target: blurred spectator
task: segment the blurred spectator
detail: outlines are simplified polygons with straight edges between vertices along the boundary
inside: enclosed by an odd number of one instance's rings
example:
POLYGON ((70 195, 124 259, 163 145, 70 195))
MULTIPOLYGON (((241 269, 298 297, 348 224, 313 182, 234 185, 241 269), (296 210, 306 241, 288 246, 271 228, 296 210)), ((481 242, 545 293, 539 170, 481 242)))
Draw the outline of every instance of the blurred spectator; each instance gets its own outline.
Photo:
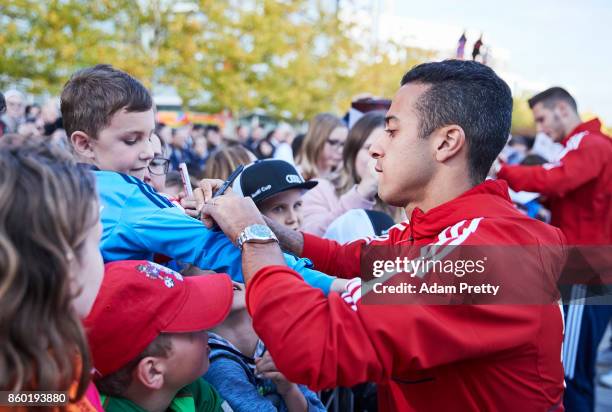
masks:
POLYGON ((53 99, 49 99, 43 106, 41 109, 41 114, 40 119, 42 122, 44 129, 44 135, 49 136, 53 135, 56 131, 63 128, 63 123, 61 115, 57 101, 53 99))
POLYGON ((236 129, 236 135, 237 141, 244 145, 246 145, 249 138, 249 128, 245 125, 238 125, 236 129))
MULTIPOLYGON (((523 211, 524 213, 533 218, 549 223, 551 216, 550 211, 543 206, 542 203, 545 199, 541 196, 539 194, 535 197, 528 195, 536 195, 531 192, 515 192, 509 189, 511 198, 519 210, 523 211), (522 198, 525 201, 518 201, 522 198)), ((530 154, 523 158, 523 160, 519 163, 524 166, 538 166, 547 163, 547 160, 541 156, 536 154, 530 154)))
POLYGON ((170 148, 170 154, 169 156, 171 164, 173 170, 178 170, 178 165, 182 162, 189 163, 190 159, 190 152, 189 150, 191 126, 182 126, 173 132, 172 142, 170 148))
POLYGON ((220 130, 219 126, 215 125, 210 125, 206 127, 206 132, 205 132, 209 147, 208 146, 209 151, 214 149, 221 145, 223 140, 220 130))
POLYGON ((172 143, 173 132, 172 128, 163 123, 158 123, 156 126, 155 132, 161 139, 165 146, 169 147, 172 143))
POLYGON ((6 107, 6 113, 1 118, 5 126, 5 133, 14 133, 18 131, 19 126, 25 122, 25 96, 20 92, 14 89, 11 89, 5 93, 6 107))
POLYGON ((4 113, 6 109, 6 101, 3 94, 0 91, 0 115, 4 113))
POLYGON ((255 153, 258 159, 266 159, 271 158, 274 152, 275 147, 271 141, 273 136, 277 132, 274 128, 273 130, 269 131, 265 138, 258 142, 254 153, 255 153))
POLYGON ((378 185, 376 172, 374 168, 375 162, 368 153, 373 142, 384 135, 384 122, 386 111, 371 111, 362 116, 351 129, 344 146, 342 167, 337 178, 333 183, 336 188, 336 193, 339 197, 348 192, 357 184, 357 190, 364 198, 369 199, 373 194, 375 202, 373 209, 390 215, 395 222, 399 222, 405 218, 405 214, 402 208, 393 207, 388 205, 379 198, 377 194, 378 185))
MULTIPOLYGON (((376 198, 378 184, 373 162, 368 152, 370 146, 374 140, 384 133, 384 113, 377 111, 367 113, 358 120, 341 146, 326 143, 328 155, 319 155, 318 159, 324 159, 327 163, 318 162, 329 166, 335 164, 338 147, 344 146, 344 150, 340 154, 344 167, 333 175, 328 175, 332 179, 317 178, 319 185, 308 192, 303 197, 303 207, 304 217, 303 230, 321 237, 332 221, 351 209, 364 209, 369 210, 378 205, 381 210, 388 211, 394 210, 376 198)), ((334 139, 333 118, 331 118, 326 130, 332 130, 329 141, 334 139)), ((307 155, 307 133, 304 144, 303 157, 307 155)), ((343 130, 336 126, 335 130, 343 130)), ((311 154, 311 158, 318 158, 311 154)))
POLYGON ((26 121, 18 126, 17 133, 27 138, 38 137, 43 135, 44 131, 43 127, 38 127, 34 121, 26 121))
POLYGON ((337 171, 341 164, 343 147, 349 131, 340 118, 331 114, 324 113, 316 116, 310 122, 308 131, 304 139, 301 152, 298 157, 298 165, 305 179, 325 178, 328 179, 332 177, 334 172, 337 171))
POLYGON ((205 138, 206 136, 206 129, 204 125, 200 124, 194 124, 192 130, 191 135, 194 140, 198 138, 205 138))
POLYGON ((291 145, 294 158, 295 162, 297 159, 301 151, 305 134, 301 133, 294 138, 294 139, 291 145))
POLYGON ((26 106, 25 111, 25 115, 27 120, 35 120, 39 118, 41 114, 41 107, 36 103, 32 103, 34 104, 28 105, 26 106))
POLYGON ((251 163, 256 160, 255 155, 242 146, 237 144, 230 146, 223 146, 213 151, 210 155, 206 163, 203 175, 205 178, 226 180, 233 171, 240 165, 246 165, 251 163))
MULTIPOLYGON (((3 94, 0 92, 0 117, 5 111, 6 109, 6 102, 3 94)), ((2 137, 5 133, 5 125, 3 121, 2 122, 1 117, 0 118, 0 137, 2 137)))
POLYGON ((255 126, 246 141, 246 145, 249 149, 250 150, 255 153, 258 145, 260 141, 264 138, 264 132, 263 128, 259 126, 255 126))
POLYGON ((276 159, 283 160, 289 163, 294 164, 294 158, 291 144, 295 135, 293 129, 289 124, 285 123, 281 123, 275 131, 275 132, 272 136, 271 143, 274 145, 275 149, 273 154, 273 158, 276 159))
POLYGON ((204 136, 193 137, 193 146, 191 150, 191 154, 190 159, 188 166, 189 174, 198 178, 201 179, 205 165, 207 159, 209 154, 208 143, 204 136))
MULTIPOLYGON (((612 140, 601 130, 602 125, 598 118, 584 122, 580 117, 574 97, 561 87, 552 87, 537 94, 528 100, 538 130, 565 147, 554 161, 540 166, 503 165, 498 172, 498 178, 506 180, 512 189, 539 193, 546 197, 551 213, 551 224, 561 229, 570 245, 610 245, 612 241, 612 209, 610 205, 612 197, 612 140)), ((594 411, 596 361, 597 349, 612 316, 612 305, 576 305, 574 301, 564 306, 565 318, 571 320, 566 323, 562 357, 565 375, 564 407, 569 411, 594 411)), ((567 293, 565 297, 589 297, 594 291, 585 284, 575 283, 567 293)), ((585 260, 590 260, 589 256, 585 253, 585 260)))

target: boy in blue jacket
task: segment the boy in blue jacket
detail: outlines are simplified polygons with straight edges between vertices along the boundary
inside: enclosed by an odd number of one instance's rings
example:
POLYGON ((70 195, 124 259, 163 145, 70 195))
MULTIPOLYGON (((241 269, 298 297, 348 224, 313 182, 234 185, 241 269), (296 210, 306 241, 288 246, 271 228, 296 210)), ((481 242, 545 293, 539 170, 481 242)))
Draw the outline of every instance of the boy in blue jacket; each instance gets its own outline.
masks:
MULTIPOLYGON (((90 165, 96 175, 101 207, 101 218, 103 226, 101 249, 105 262, 130 259, 153 259, 153 254, 159 254, 206 269, 227 273, 235 280, 242 281, 240 252, 223 233, 209 230, 199 221, 185 214, 143 181, 154 154, 150 139, 155 127, 153 103, 150 93, 140 82, 126 73, 107 65, 98 65, 75 72, 64 87, 61 96, 61 107, 63 123, 74 151, 81 161, 90 165)), ((298 269, 309 283, 328 293, 333 278, 307 268, 304 262, 287 254, 286 259, 289 266, 298 269)))

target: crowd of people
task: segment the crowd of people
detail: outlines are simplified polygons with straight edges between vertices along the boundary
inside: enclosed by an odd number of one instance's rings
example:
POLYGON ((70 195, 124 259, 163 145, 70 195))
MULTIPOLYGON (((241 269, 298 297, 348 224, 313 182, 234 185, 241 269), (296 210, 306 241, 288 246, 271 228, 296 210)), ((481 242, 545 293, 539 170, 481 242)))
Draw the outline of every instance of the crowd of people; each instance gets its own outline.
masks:
MULTIPOLYGON (((609 245, 612 237, 612 139, 602 133, 599 120, 581 121, 573 96, 559 86, 535 95, 529 102, 539 132, 553 151, 541 151, 531 138, 509 137, 512 107, 510 88, 489 67, 473 61, 451 60, 419 65, 407 72, 388 109, 364 112, 351 124, 330 112, 313 116, 303 134, 285 122, 268 128, 246 123, 228 130, 215 125, 188 124, 173 128, 157 121, 152 95, 136 78, 108 64, 78 70, 64 86, 59 101, 28 105, 24 94, 12 88, 0 96, 0 284, 0 391, 67 391, 69 401, 61 407, 73 411, 306 411, 325 410, 326 390, 341 387, 352 388, 354 411, 512 410, 593 411, 596 352, 612 314, 611 306, 566 304, 562 313, 556 300, 537 305, 503 305, 473 297, 469 304, 399 305, 365 303, 367 274, 360 263, 368 247, 475 245, 554 245, 533 259, 518 256, 526 281, 561 275, 567 245, 609 245), (184 162, 190 178, 180 175, 184 162)), ((570 297, 586 296, 586 285, 573 285, 570 297)))

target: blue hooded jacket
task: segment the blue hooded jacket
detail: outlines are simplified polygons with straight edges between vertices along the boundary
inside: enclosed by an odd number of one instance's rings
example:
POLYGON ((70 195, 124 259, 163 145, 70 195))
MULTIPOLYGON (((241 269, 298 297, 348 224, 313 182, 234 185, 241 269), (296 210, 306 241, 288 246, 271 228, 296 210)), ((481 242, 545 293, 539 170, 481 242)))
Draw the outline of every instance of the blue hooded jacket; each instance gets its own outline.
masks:
MULTIPOLYGON (((97 188, 101 204, 101 218, 103 229, 101 244, 101 251, 105 262, 121 260, 153 260, 153 254, 161 254, 178 261, 193 264, 201 268, 229 274, 234 281, 243 282, 240 251, 222 232, 209 230, 198 220, 187 215, 149 185, 138 179, 118 172, 94 170, 97 182, 97 188)), ((285 258, 287 265, 302 275, 306 282, 312 286, 320 289, 327 295, 334 278, 312 269, 310 261, 285 254, 285 258)))
MULTIPOLYGON (((253 411, 274 412, 286 412, 287 408, 282 398, 278 393, 272 380, 257 377, 255 373, 255 358, 263 355, 265 348, 262 342, 258 342, 253 358, 244 355, 231 343, 215 333, 209 332, 209 346, 211 347, 210 366, 204 377, 219 393, 229 404, 235 412, 249 412, 253 411)), ((315 393, 303 385, 297 385, 307 401, 309 412, 322 411, 326 410, 315 393)))

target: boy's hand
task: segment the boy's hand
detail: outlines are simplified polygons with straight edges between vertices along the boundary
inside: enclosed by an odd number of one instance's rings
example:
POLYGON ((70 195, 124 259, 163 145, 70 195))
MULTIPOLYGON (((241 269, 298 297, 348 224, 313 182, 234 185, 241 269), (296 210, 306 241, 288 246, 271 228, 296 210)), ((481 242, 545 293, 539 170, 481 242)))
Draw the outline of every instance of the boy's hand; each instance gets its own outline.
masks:
MULTIPOLYGON (((214 192, 220 188, 223 185, 224 181, 219 179, 202 179, 199 183, 198 188, 194 190, 194 196, 197 201, 198 199, 198 206, 206 202, 210 201, 213 197, 214 192)), ((226 193, 232 190, 229 187, 226 193)))
POLYGON ((191 197, 187 197, 183 191, 178 194, 178 199, 180 204, 184 209, 186 214, 192 217, 197 218, 199 213, 198 206, 196 199, 191 197))
POLYGON ((214 227, 214 221, 208 216, 203 216, 202 210, 204 203, 211 200, 214 192, 223 184, 223 181, 219 179, 202 179, 198 184, 198 188, 194 189, 194 199, 196 203, 196 208, 197 214, 195 217, 200 220, 209 228, 214 227))
POLYGON ((257 376, 272 380, 276 386, 278 393, 282 396, 293 390, 296 385, 288 380, 282 373, 278 371, 270 354, 266 351, 262 357, 255 360, 256 366, 255 372, 257 376))

